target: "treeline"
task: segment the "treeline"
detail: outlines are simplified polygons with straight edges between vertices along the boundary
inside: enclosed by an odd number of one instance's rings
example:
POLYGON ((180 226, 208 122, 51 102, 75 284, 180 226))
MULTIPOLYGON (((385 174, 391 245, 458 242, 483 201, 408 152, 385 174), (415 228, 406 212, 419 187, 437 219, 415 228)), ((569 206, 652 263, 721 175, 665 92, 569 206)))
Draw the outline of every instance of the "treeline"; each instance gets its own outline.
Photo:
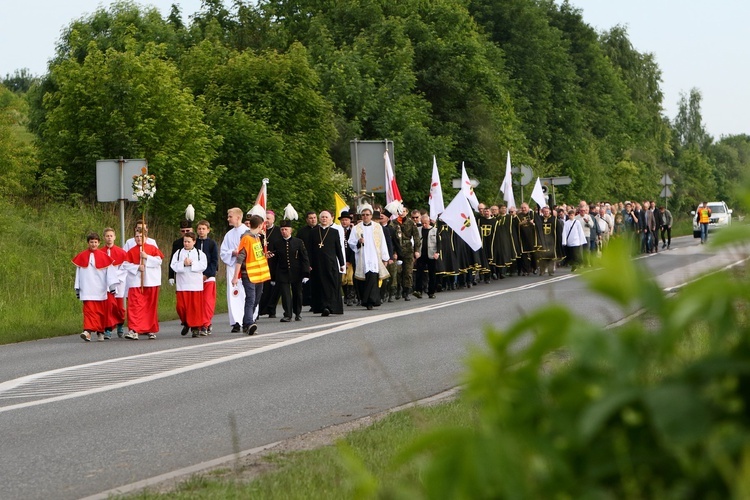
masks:
POLYGON ((287 202, 302 210, 332 206, 332 191, 350 191, 350 139, 392 139, 395 144, 397 179, 408 206, 426 205, 433 154, 437 159, 447 196, 462 160, 471 176, 479 179, 479 199, 496 201, 508 149, 515 164, 528 164, 538 176, 569 175, 574 183, 560 194, 565 201, 658 198, 660 177, 668 172, 676 183, 670 208, 687 211, 703 199, 723 199, 733 206, 750 160, 750 136, 723 137, 717 142, 706 133, 700 112, 701 93, 695 89, 681 99, 678 117, 664 117, 660 70, 652 54, 637 52, 621 25, 599 34, 584 21, 584 13, 569 4, 543 0, 399 0, 297 0, 233 1, 230 8, 220 0, 206 0, 186 25, 177 5, 166 18, 153 8, 120 1, 73 22, 65 28, 46 74, 37 79, 23 71, 5 77, 0 95, 0 170, 11 182, 0 188, 2 194, 69 199, 95 199, 95 161, 102 158, 146 158, 158 181, 155 215, 174 221, 189 202, 201 216, 221 221, 226 207, 250 207, 264 178, 269 178, 270 205, 280 210, 287 202), (34 133, 33 147, 18 131, 19 126, 34 133))

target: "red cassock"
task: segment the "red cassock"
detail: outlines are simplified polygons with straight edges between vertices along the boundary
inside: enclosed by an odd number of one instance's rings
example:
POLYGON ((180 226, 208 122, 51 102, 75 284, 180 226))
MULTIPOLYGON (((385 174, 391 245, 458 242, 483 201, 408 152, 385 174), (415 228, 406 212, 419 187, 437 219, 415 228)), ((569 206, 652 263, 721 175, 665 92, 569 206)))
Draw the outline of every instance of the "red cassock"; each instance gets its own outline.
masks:
POLYGON ((204 318, 205 314, 204 309, 205 306, 203 297, 204 291, 176 291, 176 309, 180 319, 183 324, 192 328, 199 328, 204 326, 204 318))
MULTIPOLYGON (((128 292, 128 306, 127 310, 128 328, 139 334, 151 333, 155 333, 159 332, 158 312, 158 301, 160 286, 131 286, 128 292)), ((140 247, 136 246, 128 251, 126 255, 126 261, 136 265, 140 264, 140 247)), ((147 255, 163 258, 163 255, 157 247, 149 244, 144 244, 143 248, 147 255)), ((147 278, 146 285, 148 285, 148 280, 147 278)))
MULTIPOLYGON (((118 290, 118 295, 108 294, 108 314, 106 323, 108 328, 112 329, 118 325, 125 323, 125 315, 124 298, 117 296, 121 294, 118 290)), ((105 247, 101 249, 111 257, 115 266, 119 266, 126 260, 127 254, 123 249, 115 245, 111 247, 105 247)))
POLYGON ((204 281, 203 300, 203 311, 204 313, 202 326, 207 327, 212 324, 212 320, 215 312, 216 296, 216 281, 204 281))
POLYGON ((108 269, 113 260, 105 253, 99 249, 91 251, 87 249, 76 255, 71 261, 78 267, 77 274, 77 280, 83 304, 83 329, 90 332, 103 332, 107 326, 108 297, 107 286, 108 269), (94 269, 88 268, 93 256, 94 269))

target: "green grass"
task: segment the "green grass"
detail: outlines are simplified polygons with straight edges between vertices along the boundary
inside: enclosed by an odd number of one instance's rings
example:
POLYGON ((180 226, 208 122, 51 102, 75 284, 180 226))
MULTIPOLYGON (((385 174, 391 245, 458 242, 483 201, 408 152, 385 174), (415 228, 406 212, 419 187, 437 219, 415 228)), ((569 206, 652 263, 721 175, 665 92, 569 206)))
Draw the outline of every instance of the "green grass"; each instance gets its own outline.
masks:
POLYGON ((242 472, 222 478, 210 473, 192 477, 172 491, 164 493, 146 491, 128 498, 144 500, 157 499, 213 499, 254 498, 291 500, 326 499, 347 499, 358 496, 353 489, 352 472, 362 465, 379 480, 380 491, 387 497, 413 497, 415 492, 405 489, 404 484, 416 484, 419 480, 419 465, 411 463, 405 467, 394 467, 398 455, 408 443, 427 430, 449 426, 472 427, 477 413, 459 400, 429 407, 414 408, 394 413, 366 428, 349 433, 335 446, 327 446, 312 450, 281 454, 272 454, 264 457, 265 464, 270 465, 272 470, 249 482, 242 480, 242 472))
MULTIPOLYGON (((75 271, 70 259, 86 247, 85 235, 92 230, 99 233, 108 226, 117 228, 119 241, 119 216, 111 204, 90 206, 46 205, 44 209, 39 209, 0 198, 0 234, 0 311, 0 344, 4 344, 78 333, 82 328, 82 307, 73 290, 75 271)), ((163 321, 176 319, 174 289, 165 284, 169 265, 166 261, 162 267, 164 285, 160 293, 159 318, 163 321)), ((169 229, 165 231, 153 226, 151 236, 155 237, 161 248, 168 252, 175 237, 169 229)), ((217 296, 221 297, 225 292, 225 280, 220 279, 217 284, 217 296)), ((225 301, 217 300, 217 314, 226 311, 225 301)), ((132 226, 127 218, 126 227, 132 226)))

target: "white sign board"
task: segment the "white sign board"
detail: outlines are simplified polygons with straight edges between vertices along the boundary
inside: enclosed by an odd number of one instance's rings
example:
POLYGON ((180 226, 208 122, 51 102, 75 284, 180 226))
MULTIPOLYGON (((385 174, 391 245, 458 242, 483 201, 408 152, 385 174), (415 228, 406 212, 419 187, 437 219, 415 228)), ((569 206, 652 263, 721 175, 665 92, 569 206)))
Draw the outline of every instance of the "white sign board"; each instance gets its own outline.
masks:
POLYGON ((120 160, 114 159, 107 159, 105 160, 97 160, 96 169, 97 193, 97 200, 100 202, 113 202, 122 199, 126 199, 130 201, 137 201, 133 194, 132 183, 133 177, 142 174, 142 168, 147 167, 147 161, 144 159, 125 159, 122 163, 122 170, 120 167, 120 160))
POLYGON ((385 193, 385 169, 384 152, 388 149, 390 161, 396 176, 396 168, 393 141, 387 140, 350 140, 350 147, 352 170, 352 185, 358 195, 364 187, 367 193, 385 193))

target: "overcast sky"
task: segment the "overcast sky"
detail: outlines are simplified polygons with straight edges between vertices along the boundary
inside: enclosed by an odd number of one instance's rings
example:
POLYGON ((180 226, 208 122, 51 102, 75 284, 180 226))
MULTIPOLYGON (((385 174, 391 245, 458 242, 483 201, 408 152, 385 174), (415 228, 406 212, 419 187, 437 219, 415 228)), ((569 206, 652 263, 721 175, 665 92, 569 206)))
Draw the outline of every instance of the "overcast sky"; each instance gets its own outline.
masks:
MULTIPOLYGON (((662 71, 665 113, 671 120, 675 116, 680 93, 695 87, 701 91, 703 120, 707 130, 717 139, 722 135, 750 133, 750 94, 747 90, 749 67, 747 61, 750 33, 747 23, 750 18, 750 0, 612 0, 570 0, 572 4, 582 9, 585 21, 600 31, 618 24, 626 25, 631 41, 638 51, 653 53, 662 71)), ((92 13, 98 6, 110 4, 97 0, 3 0, 0 18, 0 76, 25 67, 38 76, 44 74, 61 31, 70 21, 92 13)), ((185 16, 192 14, 200 8, 201 0, 152 0, 140 3, 156 6, 165 16, 175 1, 180 5, 185 16)))

